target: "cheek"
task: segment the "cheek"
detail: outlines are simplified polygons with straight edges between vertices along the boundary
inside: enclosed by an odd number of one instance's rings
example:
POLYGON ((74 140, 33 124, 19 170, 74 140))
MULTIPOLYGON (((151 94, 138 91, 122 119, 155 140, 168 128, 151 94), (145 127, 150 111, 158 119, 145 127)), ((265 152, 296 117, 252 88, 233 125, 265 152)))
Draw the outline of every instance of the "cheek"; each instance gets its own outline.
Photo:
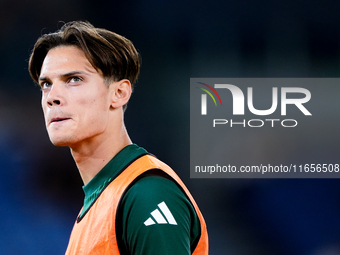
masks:
POLYGON ((108 109, 109 109, 110 104, 108 92, 107 90, 100 90, 96 91, 95 95, 92 99, 91 105, 92 103, 93 107, 97 108, 98 110, 105 111, 108 109))
POLYGON ((86 121, 93 122, 92 124, 99 125, 103 124, 103 121, 105 121, 107 117, 107 113, 109 112, 109 104, 106 97, 103 95, 98 95, 93 97, 93 96, 86 98, 88 99, 82 98, 78 99, 76 102, 77 107, 80 114, 81 115, 86 116, 86 121))
POLYGON ((48 108, 46 104, 47 104, 45 100, 42 98, 41 103, 41 105, 44 117, 46 120, 46 116, 48 108))
POLYGON ((74 98, 77 103, 78 104, 85 105, 89 105, 96 106, 102 104, 104 104, 104 102, 107 102, 107 93, 104 93, 104 91, 101 91, 97 89, 90 89, 86 91, 77 91, 75 95, 74 93, 74 98))
POLYGON ((98 112, 98 113, 105 110, 105 103, 101 100, 97 98, 93 98, 89 99, 80 99, 76 101, 75 100, 75 104, 79 110, 84 112, 85 110, 85 113, 94 112, 98 112))
POLYGON ((43 111, 44 109, 44 107, 46 103, 45 97, 46 96, 42 95, 41 100, 41 104, 43 111))

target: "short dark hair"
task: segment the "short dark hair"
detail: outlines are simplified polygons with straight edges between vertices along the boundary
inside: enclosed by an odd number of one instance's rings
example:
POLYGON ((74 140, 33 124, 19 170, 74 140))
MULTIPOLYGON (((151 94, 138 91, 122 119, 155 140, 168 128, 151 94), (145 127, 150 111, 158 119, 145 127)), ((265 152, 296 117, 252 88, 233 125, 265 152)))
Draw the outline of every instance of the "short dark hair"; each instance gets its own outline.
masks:
POLYGON ((108 84, 114 81, 118 81, 122 79, 127 79, 132 83, 132 88, 138 78, 140 67, 140 58, 138 53, 132 42, 126 38, 120 35, 105 29, 95 27, 87 21, 73 21, 65 24, 57 32, 42 35, 35 44, 29 60, 29 71, 33 80, 37 83, 39 78, 43 62, 49 50, 59 46, 75 46, 81 49, 90 63, 97 71, 100 70, 106 83, 108 84))

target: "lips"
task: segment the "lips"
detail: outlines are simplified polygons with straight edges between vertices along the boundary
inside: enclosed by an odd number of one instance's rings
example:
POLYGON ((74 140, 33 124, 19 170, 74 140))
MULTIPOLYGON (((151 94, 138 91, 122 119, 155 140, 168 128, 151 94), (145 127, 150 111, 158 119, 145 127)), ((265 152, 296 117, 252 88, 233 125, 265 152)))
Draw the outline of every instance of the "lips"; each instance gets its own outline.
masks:
POLYGON ((71 118, 67 118, 57 117, 56 118, 52 118, 50 123, 55 123, 64 121, 69 119, 71 118))

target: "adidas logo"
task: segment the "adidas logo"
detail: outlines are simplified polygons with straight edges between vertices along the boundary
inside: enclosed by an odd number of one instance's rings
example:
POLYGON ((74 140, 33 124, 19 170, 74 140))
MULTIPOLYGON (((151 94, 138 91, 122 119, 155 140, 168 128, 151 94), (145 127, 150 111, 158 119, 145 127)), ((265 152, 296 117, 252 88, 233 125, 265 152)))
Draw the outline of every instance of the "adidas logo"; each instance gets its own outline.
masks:
POLYGON ((151 212, 152 217, 149 217, 144 223, 145 226, 148 226, 156 224, 156 222, 159 224, 166 224, 177 225, 177 223, 172 214, 167 206, 164 201, 157 205, 160 210, 156 209, 155 210, 151 212))

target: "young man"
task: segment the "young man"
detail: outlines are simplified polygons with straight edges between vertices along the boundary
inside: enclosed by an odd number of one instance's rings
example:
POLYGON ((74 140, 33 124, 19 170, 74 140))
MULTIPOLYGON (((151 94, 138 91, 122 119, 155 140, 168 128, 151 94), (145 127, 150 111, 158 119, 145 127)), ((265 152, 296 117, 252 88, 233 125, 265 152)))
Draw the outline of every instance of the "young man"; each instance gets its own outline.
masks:
POLYGON ((42 105, 46 126, 51 142, 57 146, 68 146, 79 170, 84 186, 85 197, 83 206, 72 231, 66 254, 177 254, 208 254, 208 238, 205 222, 194 200, 185 186, 171 168, 151 155, 144 149, 132 143, 125 128, 123 117, 125 109, 131 95, 132 88, 139 74, 140 63, 137 51, 129 40, 108 30, 96 28, 86 22, 71 22, 66 24, 57 32, 41 36, 36 42, 29 61, 29 69, 32 79, 39 84, 42 90, 42 105))

